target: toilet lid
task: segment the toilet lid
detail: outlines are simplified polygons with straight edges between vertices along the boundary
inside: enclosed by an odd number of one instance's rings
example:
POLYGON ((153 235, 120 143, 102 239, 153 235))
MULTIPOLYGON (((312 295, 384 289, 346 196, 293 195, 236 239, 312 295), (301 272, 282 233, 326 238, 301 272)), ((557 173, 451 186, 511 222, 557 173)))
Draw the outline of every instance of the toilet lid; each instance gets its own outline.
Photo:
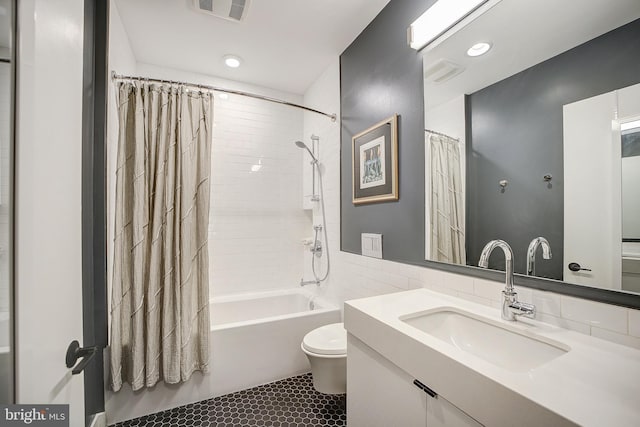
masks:
POLYGON ((343 323, 334 323, 317 328, 306 334, 303 339, 303 345, 304 349, 310 352, 319 354, 330 355, 346 354, 347 340, 347 333, 344 327, 343 323))

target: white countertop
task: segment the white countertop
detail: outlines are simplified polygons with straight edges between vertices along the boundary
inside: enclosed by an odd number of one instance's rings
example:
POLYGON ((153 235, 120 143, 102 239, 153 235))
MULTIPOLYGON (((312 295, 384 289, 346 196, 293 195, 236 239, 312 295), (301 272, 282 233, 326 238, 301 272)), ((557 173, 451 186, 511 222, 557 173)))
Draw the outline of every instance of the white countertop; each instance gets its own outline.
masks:
MULTIPOLYGON (((452 403, 482 423, 489 426, 512 425, 530 426, 551 425, 612 426, 640 426, 640 351, 585 335, 528 319, 509 322, 501 319, 499 310, 424 289, 420 289, 345 302, 345 327, 349 332, 408 373, 426 384, 452 403), (516 328, 526 334, 533 334, 559 342, 571 348, 569 352, 526 372, 511 372, 472 355, 411 326, 399 319, 402 315, 440 308, 452 307, 516 328)), ((519 348, 512 348, 516 356, 519 348)))

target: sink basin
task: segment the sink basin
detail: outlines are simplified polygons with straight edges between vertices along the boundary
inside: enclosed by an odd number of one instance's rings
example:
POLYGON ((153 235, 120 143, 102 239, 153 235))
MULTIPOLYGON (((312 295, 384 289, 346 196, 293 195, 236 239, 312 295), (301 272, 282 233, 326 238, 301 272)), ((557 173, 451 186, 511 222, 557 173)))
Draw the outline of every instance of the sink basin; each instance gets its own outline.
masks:
POLYGON ((413 327, 468 353, 507 370, 514 372, 527 372, 556 358, 568 352, 571 348, 561 343, 517 330, 513 330, 500 323, 453 308, 440 308, 436 310, 400 316, 400 320, 413 327))

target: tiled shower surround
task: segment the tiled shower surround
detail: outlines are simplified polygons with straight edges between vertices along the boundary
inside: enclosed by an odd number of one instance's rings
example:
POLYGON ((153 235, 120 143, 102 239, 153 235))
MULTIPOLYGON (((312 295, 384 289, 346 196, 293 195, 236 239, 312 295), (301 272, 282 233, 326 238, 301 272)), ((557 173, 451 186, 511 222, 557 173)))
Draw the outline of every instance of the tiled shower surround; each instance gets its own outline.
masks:
POLYGON ((313 388, 310 374, 305 374, 208 400, 191 404, 113 425, 113 427, 152 427, 169 426, 202 427, 206 426, 219 427, 263 426, 288 427, 346 426, 345 395, 327 395, 316 392, 313 388))
POLYGON ((232 95, 222 98, 217 94, 215 99, 211 178, 211 207, 209 233, 211 288, 212 295, 293 287, 298 283, 303 271, 303 237, 311 232, 311 218, 302 209, 302 152, 293 143, 302 137, 302 114, 299 110, 250 98, 232 95))

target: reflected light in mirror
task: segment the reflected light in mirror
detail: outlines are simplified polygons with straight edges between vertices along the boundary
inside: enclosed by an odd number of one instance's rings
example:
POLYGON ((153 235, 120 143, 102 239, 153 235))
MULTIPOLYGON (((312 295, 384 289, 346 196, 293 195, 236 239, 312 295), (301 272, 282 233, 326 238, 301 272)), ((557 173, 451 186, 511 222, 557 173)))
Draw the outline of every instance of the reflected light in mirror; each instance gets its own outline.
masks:
POLYGON ((467 55, 471 57, 475 57, 480 56, 486 53, 490 50, 492 46, 490 43, 484 42, 479 42, 470 47, 467 51, 467 55))
POLYGON ((439 0, 428 9, 415 21, 410 25, 410 44, 411 48, 419 50, 431 42, 450 28, 455 25, 488 0, 439 0))

